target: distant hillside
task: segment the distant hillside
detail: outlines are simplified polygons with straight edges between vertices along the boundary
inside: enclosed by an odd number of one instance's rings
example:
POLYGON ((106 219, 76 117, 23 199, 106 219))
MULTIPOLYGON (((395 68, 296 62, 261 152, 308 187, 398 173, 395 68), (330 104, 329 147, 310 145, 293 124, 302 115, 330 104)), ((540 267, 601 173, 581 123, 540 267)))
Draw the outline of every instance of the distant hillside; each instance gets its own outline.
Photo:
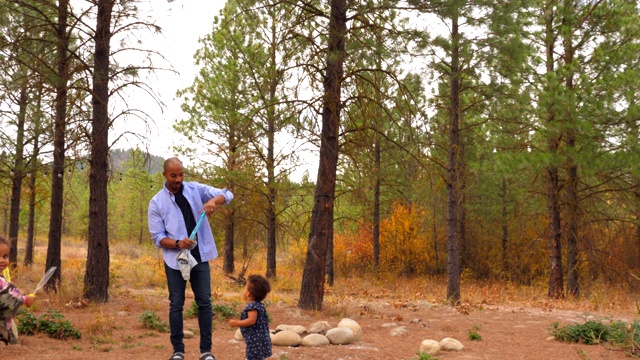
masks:
MULTIPOLYGON (((111 169, 118 172, 123 170, 125 163, 129 160, 132 150, 133 149, 114 149, 110 151, 110 165, 111 169)), ((165 159, 162 157, 150 154, 145 154, 147 157, 147 165, 146 170, 152 175, 158 172, 162 172, 163 163, 165 159)))

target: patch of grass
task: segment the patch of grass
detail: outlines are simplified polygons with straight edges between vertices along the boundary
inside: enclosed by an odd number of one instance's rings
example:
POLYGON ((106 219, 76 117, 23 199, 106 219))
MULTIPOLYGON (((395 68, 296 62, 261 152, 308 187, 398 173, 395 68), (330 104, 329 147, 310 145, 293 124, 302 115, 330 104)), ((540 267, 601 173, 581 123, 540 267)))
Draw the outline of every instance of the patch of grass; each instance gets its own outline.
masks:
MULTIPOLYGON (((220 303, 213 303, 212 299, 212 310, 214 318, 219 318, 224 320, 237 317, 239 315, 236 311, 237 303, 233 302, 232 304, 220 303)), ((190 307, 184 311, 184 316, 188 318, 194 318, 198 316, 198 307, 197 302, 193 301, 190 307)))
POLYGON ((146 311, 137 317, 140 322, 144 328, 156 330, 160 332, 165 332, 163 333, 169 332, 169 327, 166 321, 161 320, 159 316, 154 312, 146 311))
POLYGON ((222 303, 218 304, 212 304, 212 308, 214 316, 218 315, 224 320, 237 317, 238 315, 235 309, 237 305, 234 301, 231 305, 222 303))
POLYGON ((142 343, 138 342, 139 343, 125 343, 121 345, 121 348, 124 349, 131 349, 137 347, 142 346, 142 343))
POLYGON ((73 326, 69 320, 64 320, 64 316, 57 310, 47 309, 47 311, 37 317, 27 308, 21 307, 17 316, 18 324, 18 331, 20 334, 31 335, 38 333, 43 333, 52 338, 61 340, 74 338, 75 339, 81 338, 81 333, 73 326))
POLYGON ((426 353, 417 351, 416 353, 418 356, 419 357, 412 359, 415 360, 438 360, 438 358, 426 353))
POLYGON ((113 340, 107 337, 101 336, 91 336, 90 339, 90 343, 94 345, 112 344, 113 342, 113 340))
POLYGON ((581 343, 589 345, 600 344, 605 344, 627 350, 628 353, 633 355, 638 352, 640 340, 640 321, 636 321, 629 323, 621 321, 611 321, 605 322, 593 320, 589 320, 582 324, 574 324, 566 325, 561 327, 557 322, 552 323, 549 331, 554 337, 558 341, 574 343, 581 343))
POLYGON ((86 331, 88 335, 93 336, 108 335, 112 335, 113 331, 116 327, 114 324, 115 322, 114 318, 110 316, 105 316, 101 313, 96 315, 88 322, 86 331))
POLYGON ((38 331, 38 321, 34 313, 25 307, 20 307, 17 317, 18 323, 18 333, 28 335, 35 335, 38 331))
POLYGON ((468 336, 469 340, 474 341, 478 341, 482 340, 482 337, 479 333, 480 328, 481 330, 481 326, 479 325, 474 325, 472 329, 468 331, 468 336))
POLYGON ((602 343, 603 342, 607 342, 610 336, 610 332, 608 326, 599 321, 590 320, 582 324, 572 324, 560 327, 558 322, 553 322, 550 332, 554 337, 556 339, 563 342, 577 343, 581 343, 589 345, 602 343))
POLYGON ((114 350, 114 347, 112 346, 107 346, 103 347, 95 347, 96 350, 100 352, 110 352, 114 350))
POLYGON ((187 318, 194 318, 198 316, 198 308, 199 308, 196 302, 194 301, 193 301, 190 307, 184 310, 184 317, 187 318))

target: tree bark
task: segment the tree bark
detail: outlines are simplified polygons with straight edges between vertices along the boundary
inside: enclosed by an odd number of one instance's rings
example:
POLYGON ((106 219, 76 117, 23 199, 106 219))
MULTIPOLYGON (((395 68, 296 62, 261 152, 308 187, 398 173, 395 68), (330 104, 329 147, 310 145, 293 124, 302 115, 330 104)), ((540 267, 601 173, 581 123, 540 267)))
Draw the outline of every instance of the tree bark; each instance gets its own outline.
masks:
POLYGON ((447 172, 448 176, 447 187, 447 209, 446 213, 447 223, 447 301, 452 305, 460 301, 460 270, 459 247, 459 233, 460 227, 458 223, 460 213, 459 206, 461 201, 460 190, 460 177, 461 165, 460 161, 461 151, 459 128, 459 114, 460 104, 459 93, 460 89, 459 56, 460 49, 459 40, 458 9, 452 9, 452 19, 451 35, 452 40, 451 59, 450 92, 448 165, 447 172))
POLYGON ((224 251, 223 272, 230 274, 234 273, 235 269, 234 252, 234 236, 235 224, 233 210, 228 212, 225 216, 225 230, 224 251))
MULTIPOLYGON (((571 155, 567 160, 567 172, 568 176, 566 189, 567 203, 566 223, 567 235, 567 293, 575 297, 579 296, 579 281, 578 264, 579 254, 578 243, 579 221, 578 176, 578 167, 571 155)), ((565 120, 572 125, 567 131, 566 138, 566 144, 570 154, 572 153, 576 146, 576 135, 577 129, 573 124, 574 120, 574 99, 575 93, 573 64, 575 51, 572 38, 571 26, 563 31, 564 53, 564 62, 567 67, 567 71, 565 83, 567 96, 569 96, 569 100, 568 105, 564 112, 567 115, 565 120)), ((572 1, 565 1, 565 23, 573 25, 573 17, 570 13, 575 10, 573 9, 572 1)))
MULTIPOLYGON (((549 272, 548 297, 553 298, 562 298, 564 293, 563 284, 563 277, 560 223, 558 171, 556 165, 552 163, 547 166, 546 176, 547 190, 548 232, 549 272)), ((554 72, 554 53, 553 10, 549 9, 546 15, 546 70, 548 74, 554 72)), ((559 139, 552 127, 556 120, 553 106, 550 100, 547 106, 547 116, 546 120, 549 132, 547 143, 547 150, 550 155, 556 154, 559 146, 559 139)), ((550 83, 547 90, 547 96, 552 97, 554 93, 554 87, 550 83)))
POLYGON ((68 59, 69 38, 67 27, 69 0, 58 0, 58 22, 56 30, 56 38, 58 42, 56 49, 57 56, 56 65, 57 78, 55 84, 56 95, 55 106, 54 136, 53 143, 54 148, 53 153, 52 182, 50 216, 46 269, 56 266, 58 269, 47 283, 44 289, 57 291, 61 278, 61 239, 63 215, 63 199, 65 156, 65 145, 67 90, 69 57, 68 59))
MULTIPOLYGON (((223 270, 225 273, 232 274, 235 270, 235 256, 234 252, 235 226, 236 219, 235 214, 235 207, 231 207, 225 214, 225 229, 224 252, 223 270)), ((232 173, 236 171, 237 143, 237 132, 236 126, 230 125, 228 140, 229 146, 229 155, 227 159, 227 170, 232 173)), ((233 179, 229 179, 226 188, 233 192, 235 191, 235 182, 233 179)), ((246 260, 247 255, 245 246, 243 256, 243 260, 246 260)), ((246 244, 246 236, 244 240, 246 244)))
POLYGON ((109 302, 109 270, 108 213, 107 209, 108 199, 107 189, 109 166, 108 154, 109 148, 108 136, 109 124, 108 108, 109 94, 109 69, 111 32, 110 28, 112 11, 115 0, 98 0, 98 6, 95 38, 94 71, 93 78, 91 152, 89 184, 90 188, 89 203, 88 248, 86 270, 84 284, 84 295, 87 299, 100 302, 109 302))
POLYGON ((381 144, 378 136, 376 136, 376 140, 374 146, 374 167, 375 171, 373 209, 373 245, 374 269, 377 273, 380 263, 380 209, 381 203, 380 199, 381 193, 381 144))
MULTIPOLYGON (((271 47, 270 59, 271 69, 271 79, 269 83, 269 106, 267 109, 267 165, 266 163, 268 177, 267 179, 268 185, 267 224, 267 262, 266 277, 271 278, 276 276, 276 209, 275 204, 277 193, 275 173, 275 146, 276 116, 275 105, 278 80, 277 69, 275 68, 276 58, 275 48, 271 47)), ((275 38, 274 29, 272 26, 272 42, 275 38)))
MULTIPOLYGON (((38 173, 38 157, 40 149, 41 119, 37 114, 34 123, 33 153, 31 157, 30 174, 28 185, 30 190, 29 201, 28 229, 27 232, 27 241, 25 250, 24 265, 29 266, 33 265, 34 255, 35 220, 37 185, 36 180, 38 173)), ((38 102, 38 113, 40 113, 40 100, 42 96, 42 92, 40 91, 38 102)))
POLYGON ((324 284, 328 245, 333 235, 333 219, 335 188, 338 153, 338 133, 340 120, 341 98, 341 86, 345 53, 346 17, 346 0, 331 0, 326 72, 324 80, 324 103, 323 108, 319 167, 315 193, 315 200, 311 220, 309 239, 298 307, 302 309, 321 310, 324 292, 324 284))
POLYGON ((508 200, 507 181, 503 176, 501 190, 502 206, 501 227, 502 231, 501 241, 502 261, 502 268, 501 270, 504 276, 507 276, 509 272, 508 249, 508 241, 509 237, 508 226, 508 200))
POLYGON ((17 263, 18 239, 22 184, 24 169, 23 170, 24 162, 24 142, 25 120, 28 100, 27 91, 27 83, 22 85, 18 102, 19 110, 17 118, 17 136, 13 167, 11 175, 12 186, 10 212, 9 235, 10 244, 9 263, 17 263))

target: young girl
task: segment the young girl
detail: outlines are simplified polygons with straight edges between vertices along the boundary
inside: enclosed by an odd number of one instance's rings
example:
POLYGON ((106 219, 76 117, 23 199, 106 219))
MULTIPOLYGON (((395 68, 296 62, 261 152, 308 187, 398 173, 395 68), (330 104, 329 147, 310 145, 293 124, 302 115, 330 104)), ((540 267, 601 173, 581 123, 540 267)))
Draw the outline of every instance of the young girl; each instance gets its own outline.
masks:
POLYGON ((35 295, 22 295, 18 289, 2 275, 9 264, 9 254, 10 248, 9 243, 6 238, 0 235, 0 341, 6 343, 17 344, 17 337, 12 330, 13 318, 17 313, 21 305, 31 306, 34 303, 35 295))
POLYGON ((262 360, 272 355, 272 347, 269 329, 268 319, 265 306, 261 302, 267 295, 271 289, 269 281, 264 276, 253 274, 248 277, 246 285, 243 292, 244 299, 248 302, 241 315, 241 320, 229 320, 228 324, 233 327, 238 326, 245 340, 246 346, 246 360, 262 360))

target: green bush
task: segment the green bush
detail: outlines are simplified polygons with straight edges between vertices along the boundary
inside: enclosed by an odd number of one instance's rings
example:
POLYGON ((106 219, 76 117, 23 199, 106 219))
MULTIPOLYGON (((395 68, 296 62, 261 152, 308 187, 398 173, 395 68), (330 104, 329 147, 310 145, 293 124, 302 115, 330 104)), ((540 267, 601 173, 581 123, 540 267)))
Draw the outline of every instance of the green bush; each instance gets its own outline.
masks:
POLYGON ((69 320, 64 320, 64 316, 57 310, 47 309, 46 312, 37 317, 29 310, 24 307, 20 309, 17 317, 18 321, 18 329, 19 333, 27 335, 32 335, 36 333, 44 333, 48 336, 55 339, 66 339, 73 338, 77 339, 81 338, 81 333, 73 326, 69 320))
POLYGON ((479 333, 480 328, 481 330, 481 326, 479 325, 474 325, 472 330, 469 330, 468 332, 468 336, 469 340, 475 341, 479 341, 482 340, 482 336, 479 333))
MULTIPOLYGON (((212 310, 214 318, 219 317, 224 320, 238 316, 238 315, 235 309, 237 304, 233 303, 232 305, 224 304, 214 304, 212 299, 212 310)), ((193 318, 198 316, 198 307, 197 302, 193 301, 190 307, 184 311, 184 316, 189 318, 193 318)))
POLYGON ((192 306, 184 310, 184 316, 188 318, 194 318, 198 316, 198 308, 199 308, 196 302, 194 300, 191 305, 192 306))
POLYGON ((225 319, 234 318, 238 316, 238 315, 235 310, 236 304, 234 303, 233 305, 223 304, 212 304, 212 308, 214 316, 215 318, 217 313, 221 318, 227 320, 225 319))
POLYGON ((433 357, 426 353, 417 351, 416 353, 418 356, 418 358, 414 358, 414 360, 438 360, 438 358, 437 357, 433 357))
POLYGON ((634 353, 639 349, 640 337, 640 322, 636 321, 631 323, 627 323, 620 321, 612 321, 605 323, 593 320, 589 320, 582 324, 573 324, 560 327, 557 322, 553 323, 549 330, 556 340, 574 343, 583 343, 588 345, 605 343, 617 347, 624 349, 628 349, 630 353, 634 353))
POLYGON ((18 322, 18 333, 26 335, 35 335, 38 331, 38 321, 36 317, 32 311, 25 307, 20 307, 17 317, 18 322))
POLYGON ((156 330, 160 332, 169 332, 169 328, 168 323, 160 319, 160 317, 154 312, 146 311, 137 317, 140 322, 141 322, 143 327, 147 329, 151 329, 156 330))
POLYGON ((610 337, 609 327, 601 322, 590 320, 582 324, 573 324, 560 327, 557 322, 552 324, 551 333, 555 339, 565 342, 582 343, 590 345, 593 344, 606 343, 610 337))

